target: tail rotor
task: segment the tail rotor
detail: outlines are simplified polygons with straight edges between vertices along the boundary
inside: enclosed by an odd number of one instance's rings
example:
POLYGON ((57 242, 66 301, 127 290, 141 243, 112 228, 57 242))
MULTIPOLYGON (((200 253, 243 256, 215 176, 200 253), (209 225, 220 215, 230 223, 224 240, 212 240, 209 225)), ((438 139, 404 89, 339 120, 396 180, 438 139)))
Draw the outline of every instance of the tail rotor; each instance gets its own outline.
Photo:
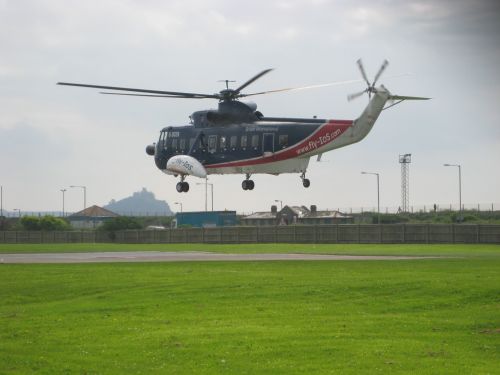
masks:
POLYGON ((378 80, 387 67, 389 63, 387 60, 384 60, 375 77, 372 84, 368 79, 361 59, 357 60, 357 64, 363 78, 367 85, 366 89, 362 91, 348 95, 347 99, 350 101, 355 99, 363 95, 363 94, 368 93, 369 99, 371 98, 371 94, 377 91, 375 87, 378 80))

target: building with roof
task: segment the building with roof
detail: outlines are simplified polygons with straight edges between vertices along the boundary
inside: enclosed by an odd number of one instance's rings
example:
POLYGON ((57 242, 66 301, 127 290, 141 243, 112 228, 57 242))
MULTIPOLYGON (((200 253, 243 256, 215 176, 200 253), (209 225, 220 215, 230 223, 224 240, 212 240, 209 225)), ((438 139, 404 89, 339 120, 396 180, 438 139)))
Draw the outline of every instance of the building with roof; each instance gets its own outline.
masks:
POLYGON ((68 221, 69 221, 71 226, 76 229, 94 229, 103 223, 107 220, 120 216, 112 211, 105 209, 96 205, 94 205, 81 211, 75 213, 67 217, 68 221))
POLYGON ((296 224, 316 225, 325 224, 340 224, 353 223, 354 219, 352 216, 346 215, 338 211, 332 211, 326 210, 318 211, 316 206, 312 205, 309 209, 305 206, 284 206, 279 212, 276 206, 273 205, 270 212, 256 212, 241 218, 240 220, 242 225, 251 226, 287 225, 296 224))

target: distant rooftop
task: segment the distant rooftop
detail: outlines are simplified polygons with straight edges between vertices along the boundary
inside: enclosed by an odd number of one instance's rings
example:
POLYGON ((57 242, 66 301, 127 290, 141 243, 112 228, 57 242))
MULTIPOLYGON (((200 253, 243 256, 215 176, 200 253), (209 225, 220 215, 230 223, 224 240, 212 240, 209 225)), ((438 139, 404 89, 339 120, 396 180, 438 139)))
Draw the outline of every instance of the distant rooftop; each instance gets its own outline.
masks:
POLYGON ((103 208, 96 205, 87 208, 81 211, 75 213, 69 216, 70 220, 72 218, 81 218, 88 217, 86 218, 105 217, 118 217, 119 215, 109 210, 103 208))

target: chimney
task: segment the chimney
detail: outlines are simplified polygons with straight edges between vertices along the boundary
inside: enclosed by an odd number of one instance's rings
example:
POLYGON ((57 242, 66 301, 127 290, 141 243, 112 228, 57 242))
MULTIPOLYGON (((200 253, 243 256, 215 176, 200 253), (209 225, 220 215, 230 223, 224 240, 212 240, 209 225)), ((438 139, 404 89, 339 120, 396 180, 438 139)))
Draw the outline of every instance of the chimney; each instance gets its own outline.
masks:
POLYGON ((317 206, 315 205, 311 205, 310 207, 310 211, 313 215, 314 214, 317 212, 317 206))
POLYGON ((277 214, 277 207, 276 205, 272 205, 271 208, 271 213, 273 214, 277 214))

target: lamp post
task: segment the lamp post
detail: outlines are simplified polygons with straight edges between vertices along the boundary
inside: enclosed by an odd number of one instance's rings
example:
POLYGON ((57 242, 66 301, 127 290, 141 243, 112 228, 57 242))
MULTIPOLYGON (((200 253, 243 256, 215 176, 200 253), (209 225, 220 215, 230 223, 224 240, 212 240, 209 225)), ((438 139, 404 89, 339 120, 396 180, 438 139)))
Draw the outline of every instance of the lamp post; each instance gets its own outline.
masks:
POLYGON ((458 167, 459 186, 459 211, 462 211, 462 207, 461 190, 461 165, 457 164, 443 164, 443 166, 448 167, 458 167))
POLYGON ((213 211, 213 183, 208 183, 208 178, 206 178, 205 181, 205 183, 195 183, 198 185, 205 185, 205 211, 208 211, 207 199, 207 186, 210 186, 211 188, 211 211, 213 211))
POLYGON ((183 212, 182 203, 178 202, 174 202, 174 204, 179 205, 180 205, 181 214, 183 212))
POLYGON ((18 211, 18 215, 20 219, 21 216, 21 210, 17 208, 14 208, 13 211, 18 211))
POLYGON ((212 213, 214 211, 213 204, 214 204, 213 201, 213 185, 215 184, 211 183, 205 183, 211 187, 211 209, 212 213))
POLYGON ((379 179, 379 173, 371 172, 364 172, 364 171, 360 173, 363 174, 367 174, 376 175, 377 179, 377 203, 378 221, 377 219, 379 225, 380 223, 380 198, 379 179))
POLYGON ((73 185, 69 187, 72 188, 81 188, 83 189, 84 199, 84 211, 86 208, 86 186, 81 186, 73 185))
POLYGON ((66 189, 60 189, 60 190, 62 193, 62 215, 64 219, 65 216, 65 192, 68 190, 66 189))
POLYGON ((282 210, 282 200, 280 200, 277 199, 273 201, 276 202, 280 202, 280 210, 282 210))
POLYGON ((0 186, 0 217, 3 217, 3 186, 0 186))

